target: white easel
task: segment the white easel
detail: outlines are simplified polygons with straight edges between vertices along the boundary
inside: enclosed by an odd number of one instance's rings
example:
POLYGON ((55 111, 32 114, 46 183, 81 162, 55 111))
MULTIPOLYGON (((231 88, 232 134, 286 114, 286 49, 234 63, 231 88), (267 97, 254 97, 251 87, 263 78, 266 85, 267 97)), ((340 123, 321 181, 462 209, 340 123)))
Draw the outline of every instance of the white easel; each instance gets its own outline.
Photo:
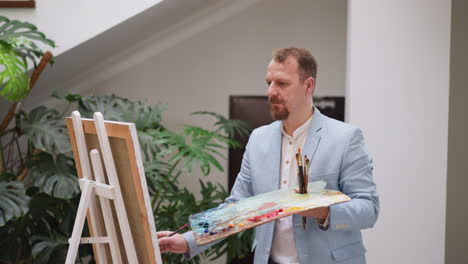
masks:
POLYGON ((73 229, 72 236, 69 240, 70 245, 67 253, 66 264, 70 264, 75 263, 79 244, 96 244, 96 256, 100 263, 120 263, 124 262, 117 238, 114 220, 112 214, 109 200, 113 200, 118 217, 118 223, 120 228, 128 263, 138 263, 137 256, 119 182, 116 172, 115 166, 103 117, 101 113, 94 113, 94 120, 100 147, 102 151, 106 174, 108 178, 109 184, 106 184, 99 151, 96 149, 90 150, 91 161, 95 179, 93 181, 81 118, 79 112, 75 111, 72 116, 74 130, 83 178, 79 180, 82 192, 75 222, 73 229), (94 231, 95 237, 81 237, 86 215, 89 208, 89 218, 94 231), (109 245, 112 260, 109 260, 105 252, 104 243, 108 243, 109 245), (97 220, 97 216, 102 213, 104 221, 105 229, 97 220), (103 212, 99 212, 95 197, 99 197, 102 211, 103 212), (104 228, 106 232, 107 236, 103 236, 104 228))

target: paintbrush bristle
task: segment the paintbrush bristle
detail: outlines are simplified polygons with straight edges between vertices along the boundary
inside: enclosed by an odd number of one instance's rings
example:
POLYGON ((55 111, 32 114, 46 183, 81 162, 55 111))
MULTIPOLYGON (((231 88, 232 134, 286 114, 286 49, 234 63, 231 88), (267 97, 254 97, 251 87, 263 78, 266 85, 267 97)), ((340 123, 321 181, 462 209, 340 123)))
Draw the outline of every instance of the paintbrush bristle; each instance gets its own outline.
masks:
POLYGON ((298 166, 302 166, 302 161, 301 161, 299 153, 296 153, 296 159, 298 166))

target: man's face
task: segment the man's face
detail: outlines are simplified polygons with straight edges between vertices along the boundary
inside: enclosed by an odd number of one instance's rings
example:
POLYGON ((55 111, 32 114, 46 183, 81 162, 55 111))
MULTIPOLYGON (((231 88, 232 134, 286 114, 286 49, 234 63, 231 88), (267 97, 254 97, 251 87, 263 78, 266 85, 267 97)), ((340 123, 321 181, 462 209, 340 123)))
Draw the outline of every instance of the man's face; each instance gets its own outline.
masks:
POLYGON ((304 81, 301 80, 298 69, 298 63, 294 57, 289 57, 284 62, 280 63, 274 60, 271 60, 267 69, 266 80, 268 87, 267 95, 269 100, 272 117, 276 120, 286 120, 293 111, 301 104, 304 99, 305 93, 305 88, 304 81))

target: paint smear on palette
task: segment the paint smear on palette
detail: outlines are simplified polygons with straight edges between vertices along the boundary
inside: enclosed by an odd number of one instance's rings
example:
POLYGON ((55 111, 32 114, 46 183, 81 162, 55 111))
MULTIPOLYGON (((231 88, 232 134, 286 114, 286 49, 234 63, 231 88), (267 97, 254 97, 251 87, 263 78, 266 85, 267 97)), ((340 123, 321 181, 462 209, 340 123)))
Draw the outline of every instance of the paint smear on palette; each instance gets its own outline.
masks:
POLYGON ((223 204, 218 207, 196 214, 190 216, 189 219, 191 227, 198 245, 203 245, 229 236, 250 228, 307 210, 319 207, 326 206, 351 200, 349 197, 338 191, 325 189, 326 183, 323 181, 317 181, 308 183, 308 193, 304 194, 299 194, 294 191, 297 186, 289 189, 279 190, 262 194, 229 204, 223 204))

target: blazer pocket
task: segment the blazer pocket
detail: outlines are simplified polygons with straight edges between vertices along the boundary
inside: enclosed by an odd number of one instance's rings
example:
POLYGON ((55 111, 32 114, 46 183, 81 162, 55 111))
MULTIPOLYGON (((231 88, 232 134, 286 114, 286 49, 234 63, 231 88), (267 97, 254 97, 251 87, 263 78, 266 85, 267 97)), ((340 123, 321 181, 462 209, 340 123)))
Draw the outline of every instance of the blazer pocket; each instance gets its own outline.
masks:
POLYGON ((363 241, 359 241, 354 243, 346 245, 342 247, 332 250, 332 255, 334 259, 334 260, 339 262, 347 259, 363 255, 366 253, 366 250, 362 242, 363 241))

